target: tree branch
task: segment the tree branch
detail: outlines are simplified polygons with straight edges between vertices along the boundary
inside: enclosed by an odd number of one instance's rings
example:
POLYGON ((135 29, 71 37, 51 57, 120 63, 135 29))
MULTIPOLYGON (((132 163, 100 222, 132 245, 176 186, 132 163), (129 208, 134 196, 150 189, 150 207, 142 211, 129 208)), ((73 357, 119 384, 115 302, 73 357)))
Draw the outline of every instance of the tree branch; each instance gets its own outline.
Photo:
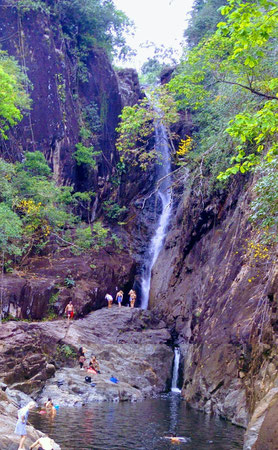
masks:
POLYGON ((233 85, 235 85, 243 88, 244 89, 248 90, 254 94, 268 99, 270 100, 274 100, 278 101, 278 97, 270 95, 265 94, 251 87, 249 87, 240 83, 224 80, 218 80, 211 84, 210 85, 206 87, 209 87, 213 85, 213 84, 222 83, 233 85))

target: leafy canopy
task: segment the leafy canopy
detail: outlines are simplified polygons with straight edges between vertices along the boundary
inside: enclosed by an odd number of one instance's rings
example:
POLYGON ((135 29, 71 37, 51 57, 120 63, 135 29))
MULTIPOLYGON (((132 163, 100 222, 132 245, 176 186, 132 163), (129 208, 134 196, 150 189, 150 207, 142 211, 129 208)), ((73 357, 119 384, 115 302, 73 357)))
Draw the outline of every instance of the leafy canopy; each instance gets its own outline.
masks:
POLYGON ((129 30, 131 23, 125 14, 121 11, 116 9, 113 1, 101 0, 60 0, 55 7, 61 21, 65 33, 72 37, 76 37, 78 45, 81 50, 89 46, 96 44, 105 48, 110 55, 124 58, 129 50, 125 42, 124 33, 129 30))
POLYGON ((23 163, 10 164, 0 158, 0 252, 17 257, 32 251, 40 251, 48 243, 49 239, 54 240, 60 245, 67 246, 72 250, 80 252, 94 247, 97 249, 109 243, 109 230, 105 228, 98 222, 90 226, 81 222, 80 218, 77 214, 80 203, 84 204, 89 203, 94 195, 92 192, 84 193, 72 192, 73 188, 69 186, 57 186, 51 176, 51 172, 42 153, 38 152, 26 152, 23 163))
POLYGON ((192 50, 188 52, 177 74, 169 84, 169 88, 175 95, 180 108, 190 107, 198 110, 214 100, 218 93, 217 84, 223 84, 234 87, 234 95, 241 95, 241 91, 247 91, 256 99, 255 103, 250 99, 240 112, 233 117, 226 130, 237 145, 237 154, 233 160, 236 164, 225 172, 221 173, 219 177, 223 179, 227 178, 231 173, 244 172, 258 163, 260 154, 266 149, 266 157, 269 161, 277 152, 277 145, 273 138, 278 130, 278 71, 275 55, 277 46, 278 26, 278 7, 276 2, 267 0, 247 1, 229 0, 228 5, 220 8, 227 21, 218 23, 218 30, 210 37, 203 40, 192 50))
POLYGON ((126 162, 130 165, 135 166, 139 166, 142 170, 146 170, 150 164, 158 161, 159 155, 153 143, 154 121, 160 121, 165 126, 169 139, 172 140, 172 135, 170 126, 178 121, 178 116, 176 106, 172 95, 162 86, 149 93, 148 97, 144 98, 141 102, 131 107, 124 107, 120 116, 121 121, 117 129, 118 137, 116 145, 120 155, 122 162, 126 162))
POLYGON ((5 139, 7 138, 6 133, 9 128, 19 122, 22 118, 22 112, 25 110, 30 108, 30 100, 25 90, 25 83, 27 82, 16 60, 10 57, 4 52, 0 50, 0 136, 5 139))

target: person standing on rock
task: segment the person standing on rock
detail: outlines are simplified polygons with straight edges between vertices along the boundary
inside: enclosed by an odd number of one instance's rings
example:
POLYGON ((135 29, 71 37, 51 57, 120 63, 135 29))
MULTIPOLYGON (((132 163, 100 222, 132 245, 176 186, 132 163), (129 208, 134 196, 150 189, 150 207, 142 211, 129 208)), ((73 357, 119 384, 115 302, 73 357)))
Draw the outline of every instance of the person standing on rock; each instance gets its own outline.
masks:
POLYGON ((108 308, 111 308, 112 306, 113 299, 112 295, 111 295, 107 293, 105 296, 106 301, 107 299, 108 304, 108 308))
POLYGON ((132 288, 129 292, 128 296, 129 294, 129 298, 130 306, 132 308, 134 308, 136 299, 137 296, 135 291, 132 288))
POLYGON ((65 312, 66 316, 67 314, 68 320, 68 325, 71 318, 72 319, 73 319, 74 313, 74 308, 72 302, 72 300, 70 300, 68 304, 66 305, 65 312))
POLYGON ((82 370, 84 370, 84 367, 83 367, 85 363, 86 359, 86 358, 85 354, 86 350, 84 347, 80 347, 78 351, 79 359, 79 363, 81 371, 82 370))
POLYGON ((36 407, 36 403, 34 401, 30 401, 25 407, 21 408, 18 412, 18 418, 15 429, 14 433, 21 436, 19 445, 18 450, 20 450, 24 449, 24 441, 25 443, 27 433, 26 428, 29 412, 30 410, 35 408, 36 407))
POLYGON ((121 290, 117 292, 116 297, 116 301, 118 302, 118 306, 121 307, 122 305, 123 295, 123 291, 121 290))

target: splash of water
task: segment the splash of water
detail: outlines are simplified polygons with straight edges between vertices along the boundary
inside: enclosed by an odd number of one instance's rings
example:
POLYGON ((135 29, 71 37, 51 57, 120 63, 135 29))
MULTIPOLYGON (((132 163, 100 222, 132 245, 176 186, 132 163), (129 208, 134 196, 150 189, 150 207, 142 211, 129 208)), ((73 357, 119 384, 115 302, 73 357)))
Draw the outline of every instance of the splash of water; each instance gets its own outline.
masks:
POLYGON ((178 381, 178 377, 180 360, 180 349, 177 347, 175 347, 174 352, 174 360, 173 373, 172 382, 171 391, 175 393, 180 393, 181 391, 177 386, 178 381))

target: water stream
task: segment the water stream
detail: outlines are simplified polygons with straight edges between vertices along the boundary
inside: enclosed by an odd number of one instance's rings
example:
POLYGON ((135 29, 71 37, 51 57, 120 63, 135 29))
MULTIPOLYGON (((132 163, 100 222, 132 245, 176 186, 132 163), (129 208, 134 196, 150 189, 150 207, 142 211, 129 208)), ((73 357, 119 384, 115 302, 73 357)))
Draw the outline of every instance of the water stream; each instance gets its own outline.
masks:
POLYGON ((179 347, 175 347, 174 350, 174 356, 173 373, 172 382, 171 391, 175 393, 181 393, 181 391, 178 387, 179 366, 180 364, 180 351, 179 347))
POLYGON ((158 167, 158 174, 157 179, 158 181, 166 177, 162 182, 158 183, 157 197, 161 202, 161 212, 154 235, 151 240, 149 249, 146 258, 142 277, 141 288, 141 308, 146 309, 148 308, 152 269, 156 261, 163 244, 166 234, 170 216, 171 214, 171 178, 168 176, 171 170, 169 145, 166 131, 164 126, 160 122, 155 125, 155 148, 161 155, 161 163, 158 167))
POLYGON ((33 413, 29 416, 31 423, 54 439, 61 446, 62 450, 94 450, 98 449, 109 450, 164 450, 177 448, 177 444, 172 444, 163 437, 172 433, 187 438, 187 442, 178 445, 178 449, 193 450, 231 450, 242 449, 244 430, 235 426, 217 417, 211 417, 188 407, 179 394, 169 394, 153 399, 149 399, 133 403, 129 402, 113 403, 108 402, 96 403, 82 407, 70 408, 60 407, 54 420, 49 419, 46 415, 33 413))

